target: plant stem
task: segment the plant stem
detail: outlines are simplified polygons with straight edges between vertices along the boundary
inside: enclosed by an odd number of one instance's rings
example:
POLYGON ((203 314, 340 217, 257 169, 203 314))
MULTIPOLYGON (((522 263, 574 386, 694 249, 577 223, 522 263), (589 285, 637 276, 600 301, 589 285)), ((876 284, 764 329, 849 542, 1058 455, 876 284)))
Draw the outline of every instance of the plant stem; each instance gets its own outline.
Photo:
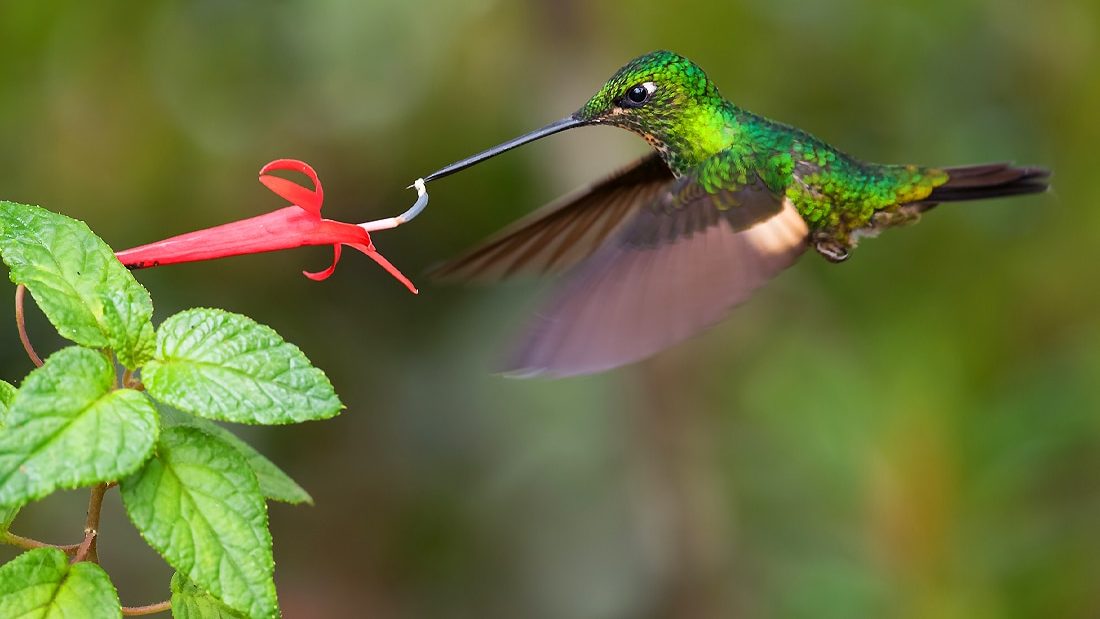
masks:
POLYGON ((24 299, 26 288, 22 283, 16 286, 15 299, 15 314, 19 336, 24 348, 30 359, 36 366, 41 367, 43 363, 42 359, 38 356, 30 342, 25 328, 24 299))
MULTIPOLYGON (((108 488, 118 484, 112 482, 105 484, 98 484, 91 489, 84 539, 80 544, 64 545, 56 545, 17 535, 9 531, 0 532, 0 542, 28 550, 43 548, 55 548, 73 556, 72 562, 87 561, 98 562, 96 543, 104 496, 108 488)), ((130 607, 122 607, 122 614, 126 616, 136 616, 151 615, 171 610, 171 599, 152 604, 130 607)))
POLYGON ((57 545, 39 541, 31 538, 20 536, 9 531, 5 531, 0 537, 0 542, 27 550, 31 550, 39 548, 55 548, 61 550, 69 555, 74 554, 79 547, 79 544, 65 545, 57 545))
POLYGON ((171 609, 171 600, 166 600, 161 602, 144 606, 130 607, 122 607, 122 614, 126 616, 137 616, 154 614, 167 611, 171 609))
POLYGON ((143 391, 144 387, 140 379, 134 376, 134 372, 128 369, 126 369, 123 373, 121 382, 123 387, 143 391))
POLYGON ((71 562, 76 563, 85 560, 98 563, 98 558, 96 548, 96 543, 103 500, 107 487, 106 483, 94 485, 91 491, 85 529, 85 536, 71 562))

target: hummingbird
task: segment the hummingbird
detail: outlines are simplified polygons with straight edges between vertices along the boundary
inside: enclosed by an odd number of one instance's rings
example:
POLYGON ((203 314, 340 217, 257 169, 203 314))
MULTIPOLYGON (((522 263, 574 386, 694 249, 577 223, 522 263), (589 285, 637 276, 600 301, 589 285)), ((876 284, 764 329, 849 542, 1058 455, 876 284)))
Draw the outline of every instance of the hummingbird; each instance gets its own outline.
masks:
POLYGON ((844 262, 862 237, 873 237, 885 229, 912 223, 938 204, 1044 192, 1048 189, 1050 170, 1002 163, 949 167, 879 164, 862 161, 801 130, 746 111, 725 99, 699 66, 677 53, 655 50, 623 65, 576 113, 448 166, 422 178, 429 183, 525 144, 572 128, 603 125, 623 128, 644 138, 655 151, 613 174, 536 210, 471 250, 434 270, 442 278, 490 282, 518 275, 564 274, 546 305, 526 331, 504 370, 521 375, 569 376, 604 371, 647 358, 710 327, 811 248, 830 263, 844 262))

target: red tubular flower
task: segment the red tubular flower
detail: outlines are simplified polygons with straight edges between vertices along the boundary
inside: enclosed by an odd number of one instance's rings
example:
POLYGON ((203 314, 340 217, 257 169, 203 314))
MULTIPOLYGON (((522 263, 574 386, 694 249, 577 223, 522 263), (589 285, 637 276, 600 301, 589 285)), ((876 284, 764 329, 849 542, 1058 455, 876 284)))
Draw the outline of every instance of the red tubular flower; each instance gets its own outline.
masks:
POLYGON ((260 170, 259 179, 267 188, 293 204, 266 214, 178 236, 116 253, 116 257, 128 268, 133 269, 289 249, 315 245, 333 245, 334 259, 332 265, 320 272, 303 272, 305 276, 316 281, 324 280, 332 274, 341 256, 342 247, 346 245, 367 255, 415 294, 418 290, 404 275, 377 251, 368 232, 395 227, 409 220, 421 211, 428 201, 422 185, 416 185, 420 196, 415 206, 399 217, 358 224, 352 224, 322 218, 323 189, 315 170, 303 161, 280 159, 269 163, 260 170), (267 173, 281 170, 298 171, 312 180, 314 189, 309 189, 286 179, 267 173))

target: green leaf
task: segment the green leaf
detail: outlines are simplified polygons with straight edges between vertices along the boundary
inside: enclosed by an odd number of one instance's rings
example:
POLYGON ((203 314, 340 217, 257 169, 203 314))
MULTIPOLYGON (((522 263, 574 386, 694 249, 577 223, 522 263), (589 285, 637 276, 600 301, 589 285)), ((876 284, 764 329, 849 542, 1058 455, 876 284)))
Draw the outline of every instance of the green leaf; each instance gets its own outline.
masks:
POLYGON ((9 530, 11 524, 14 520, 20 510, 20 506, 0 506, 0 537, 9 530))
POLYGON ((4 426, 6 422, 6 418, 8 411, 17 391, 15 387, 5 381, 0 380, 0 427, 4 426))
POLYGON ((227 429, 213 422, 168 408, 162 411, 162 417, 165 427, 174 426, 185 426, 197 428, 233 447, 244 457, 257 477, 261 491, 266 498, 293 504, 307 503, 313 505, 313 499, 305 490, 275 464, 227 429))
POLYGON ((63 551, 53 548, 40 548, 23 553, 0 568, 0 617, 36 619, 101 618, 122 617, 118 595, 107 574, 100 566, 89 562, 81 562, 71 565, 63 551))
POLYGON ((226 444, 195 428, 171 427, 164 430, 155 455, 141 471, 120 481, 121 494, 128 514, 143 537, 171 566, 230 607, 254 617, 274 617, 278 612, 273 576, 274 563, 265 503, 256 479, 243 456, 226 444))
POLYGON ((193 309, 171 316, 158 328, 155 358, 144 367, 142 377, 148 393, 158 400, 187 412, 206 418, 246 423, 281 424, 328 418, 337 414, 343 407, 323 371, 313 367, 298 347, 286 342, 273 330, 242 315, 211 309, 193 309))
POLYGON ((12 403, 7 426, 0 433, 0 505, 16 505, 40 498, 59 488, 74 488, 118 479, 137 470, 152 451, 159 429, 156 411, 145 394, 129 389, 112 390, 115 379, 114 368, 104 355, 82 347, 70 347, 52 354, 42 366, 28 375, 12 403))
POLYGON ((128 275, 137 287, 119 291, 112 291, 106 294, 107 302, 104 306, 104 320, 110 332, 122 335, 111 342, 120 364, 133 370, 140 367, 153 357, 155 349, 155 334, 153 326, 149 320, 152 311, 151 302, 148 306, 148 313, 145 313, 144 306, 140 297, 149 298, 148 292, 135 281, 127 270, 128 275), (130 331, 136 325, 137 331, 130 331))
POLYGON ((92 348, 112 348, 126 367, 137 368, 149 358, 153 336, 151 323, 152 303, 149 294, 114 256, 113 251, 82 222, 32 206, 0 201, 0 252, 10 269, 12 282, 24 284, 47 317, 63 337, 92 348))
POLYGON ((171 598, 172 614, 175 619, 246 619, 245 615, 225 605, 190 581, 183 575, 178 572, 173 575, 171 582, 172 597, 171 598))

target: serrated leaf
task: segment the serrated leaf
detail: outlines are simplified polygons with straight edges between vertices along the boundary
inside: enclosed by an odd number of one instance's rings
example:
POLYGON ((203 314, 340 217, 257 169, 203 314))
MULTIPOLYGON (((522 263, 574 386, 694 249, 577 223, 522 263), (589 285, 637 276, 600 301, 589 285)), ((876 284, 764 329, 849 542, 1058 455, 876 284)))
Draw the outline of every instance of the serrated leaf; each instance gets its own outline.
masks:
POLYGON ((313 366, 297 347, 284 341, 275 331, 244 316, 214 309, 191 309, 170 317, 158 328, 155 358, 144 367, 142 377, 147 390, 155 399, 195 415, 212 419, 245 423, 280 424, 328 418, 338 414, 342 406, 325 374, 313 366))
POLYGON ((227 605, 253 617, 273 617, 278 613, 273 577, 274 564, 265 503, 254 475, 241 455, 231 447, 196 428, 173 427, 165 429, 157 446, 157 454, 138 472, 120 482, 121 494, 128 514, 143 537, 171 566, 227 605))
POLYGON ((108 618, 122 616, 118 595, 106 572, 95 563, 81 562, 71 565, 62 550, 51 548, 40 548, 23 553, 0 568, 0 617, 33 619, 108 618))
POLYGON ((143 365, 152 358, 155 350, 155 331, 149 319, 152 309, 149 304, 149 313, 145 315, 140 296, 149 297, 147 292, 139 283, 137 287, 111 291, 105 294, 106 302, 104 308, 104 321, 111 333, 122 334, 112 341, 112 346, 121 364, 128 368, 135 369, 143 365), (136 331, 132 330, 134 325, 138 325, 136 331))
POLYGON ((198 428, 233 447, 244 457, 257 477, 261 491, 266 498, 292 504, 313 503, 312 497, 296 482, 276 465, 247 443, 225 428, 211 421, 168 408, 162 411, 162 417, 165 427, 181 425, 198 428))
POLYGON ((11 270, 11 281, 25 285, 49 320, 63 337, 92 348, 112 348, 126 367, 135 368, 144 363, 150 353, 152 304, 149 294, 114 256, 113 251, 82 222, 37 207, 0 201, 0 253, 11 270))
POLYGON ((17 391, 15 387, 5 381, 0 380, 0 428, 5 425, 8 411, 17 391))
POLYGON ((9 530, 11 524, 20 511, 20 506, 0 506, 0 537, 9 530))
POLYGON ((115 377, 114 368, 104 355, 82 347, 70 347, 52 354, 42 366, 28 375, 12 403, 7 424, 0 434, 0 505, 18 505, 44 496, 57 489, 79 487, 118 479, 137 470, 153 450, 159 429, 156 411, 145 394, 131 389, 112 390, 115 377))
POLYGON ((245 615, 225 605, 205 591, 197 586, 177 571, 173 576, 171 582, 171 600, 172 614, 175 619, 247 619, 245 615))

